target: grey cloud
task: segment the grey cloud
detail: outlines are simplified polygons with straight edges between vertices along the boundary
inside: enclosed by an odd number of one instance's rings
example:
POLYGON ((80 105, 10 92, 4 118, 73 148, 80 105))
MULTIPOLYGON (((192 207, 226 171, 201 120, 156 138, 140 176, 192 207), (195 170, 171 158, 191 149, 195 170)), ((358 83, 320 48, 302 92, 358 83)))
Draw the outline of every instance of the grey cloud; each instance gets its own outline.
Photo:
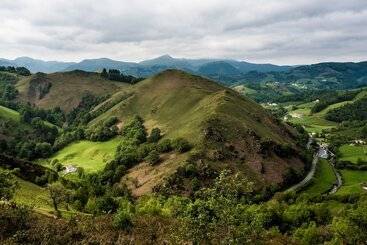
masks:
POLYGON ((289 63, 310 63, 329 59, 346 60, 354 60, 367 59, 366 47, 362 44, 367 42, 367 2, 363 0, 331 0, 327 1, 305 0, 205 0, 201 1, 189 0, 138 0, 134 1, 120 0, 93 1, 81 0, 77 1, 59 0, 50 1, 42 0, 3 0, 0 9, 0 35, 5 38, 0 39, 0 57, 12 58, 16 56, 27 55, 39 58, 77 60, 86 58, 105 57, 135 61, 167 53, 180 57, 193 57, 233 58, 258 62, 289 63))

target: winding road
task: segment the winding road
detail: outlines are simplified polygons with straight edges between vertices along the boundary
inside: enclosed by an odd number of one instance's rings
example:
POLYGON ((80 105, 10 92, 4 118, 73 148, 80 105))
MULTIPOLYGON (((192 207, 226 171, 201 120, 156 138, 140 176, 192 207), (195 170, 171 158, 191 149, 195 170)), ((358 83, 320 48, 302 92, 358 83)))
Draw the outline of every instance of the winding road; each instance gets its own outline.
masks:
POLYGON ((312 163, 311 168, 309 172, 305 178, 300 182, 294 185, 285 191, 286 192, 296 191, 305 186, 313 177, 315 173, 316 169, 317 163, 319 159, 318 153, 317 152, 314 156, 312 163))
MULTIPOLYGON (((300 182, 287 189, 285 192, 297 191, 307 185, 312 179, 316 171, 317 164, 319 160, 320 156, 322 158, 327 158, 330 152, 328 148, 326 146, 322 146, 318 145, 318 152, 314 154, 312 163, 311 168, 309 172, 304 179, 300 182)), ((334 174, 336 178, 336 182, 328 193, 328 194, 332 194, 336 193, 338 189, 342 186, 342 180, 341 176, 337 170, 335 168, 335 158, 332 158, 330 162, 329 162, 333 170, 334 174)), ((308 150, 309 149, 311 148, 311 145, 314 140, 311 136, 306 146, 308 150)))
MULTIPOLYGON (((309 172, 305 178, 300 182, 292 186, 285 191, 286 192, 296 191, 304 186, 312 179, 314 175, 316 170, 316 166, 319 159, 319 157, 318 153, 314 154, 314 155, 310 171, 309 172)), ((311 136, 310 136, 308 141, 306 147, 308 150, 311 148, 311 145, 314 140, 315 139, 311 136)), ((320 147, 319 150, 320 152, 320 147)))

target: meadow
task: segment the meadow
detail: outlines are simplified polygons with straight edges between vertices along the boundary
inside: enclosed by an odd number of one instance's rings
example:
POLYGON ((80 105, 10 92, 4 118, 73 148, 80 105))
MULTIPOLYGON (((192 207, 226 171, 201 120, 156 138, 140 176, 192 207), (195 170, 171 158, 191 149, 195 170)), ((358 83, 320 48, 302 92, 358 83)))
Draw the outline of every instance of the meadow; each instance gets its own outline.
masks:
POLYGON ((65 166, 72 165, 78 167, 82 167, 87 172, 94 172, 103 169, 107 161, 112 160, 114 156, 117 147, 120 141, 119 137, 103 142, 95 142, 84 140, 77 142, 71 144, 62 149, 42 163, 46 162, 50 162, 55 159, 59 160, 61 164, 65 166))
POLYGON ((362 188, 362 183, 367 183, 367 171, 349 170, 341 170, 342 175, 343 179, 343 184, 339 191, 335 194, 345 194, 358 193, 365 192, 367 191, 362 188))
MULTIPOLYGON (((320 112, 319 113, 311 114, 311 109, 315 103, 316 102, 310 102, 306 103, 297 105, 296 110, 293 110, 289 111, 289 115, 292 117, 288 120, 294 123, 303 125, 308 132, 315 133, 319 133, 326 129, 330 129, 338 125, 337 124, 337 123, 326 120, 324 117, 327 111, 335 107, 335 105, 332 105, 320 112)), ((289 106, 286 108, 290 109, 294 106, 289 106)))
POLYGON ((318 162, 315 175, 313 178, 311 184, 302 192, 311 195, 320 195, 326 192, 331 189, 332 185, 335 183, 336 179, 335 175, 332 168, 330 164, 327 160, 322 159, 318 162))
POLYGON ((358 163, 359 160, 367 162, 367 145, 348 145, 346 144, 339 147, 340 158, 338 159, 345 161, 349 161, 353 163, 358 163))

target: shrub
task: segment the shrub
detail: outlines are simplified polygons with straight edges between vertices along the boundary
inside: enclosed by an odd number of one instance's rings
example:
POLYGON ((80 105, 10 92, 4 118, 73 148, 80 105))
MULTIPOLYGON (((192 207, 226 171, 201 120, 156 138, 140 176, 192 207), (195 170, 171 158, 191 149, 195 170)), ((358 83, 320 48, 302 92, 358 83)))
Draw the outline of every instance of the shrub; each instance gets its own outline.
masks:
POLYGON ((191 148, 191 146, 188 141, 182 138, 180 138, 173 140, 172 143, 173 148, 177 151, 181 153, 183 153, 189 151, 191 148))
POLYGON ((154 151, 151 151, 145 159, 150 165, 154 165, 158 163, 160 160, 160 158, 158 152, 156 150, 152 150, 154 151))
POLYGON ((124 199, 120 201, 119 208, 117 211, 116 215, 114 217, 113 223, 116 228, 125 230, 129 230, 131 229, 133 225, 132 221, 134 214, 134 207, 128 200, 124 199))
POLYGON ((161 141, 160 141, 157 146, 157 150, 161 153, 165 153, 171 151, 172 149, 172 143, 170 139, 165 139, 161 141))
POLYGON ((97 213, 98 214, 106 213, 110 213, 115 212, 118 206, 116 202, 112 197, 108 196, 104 196, 96 199, 95 205, 97 213))
POLYGON ((11 199, 14 193, 17 183, 11 172, 10 172, 6 170, 1 170, 0 168, 0 199, 7 199, 5 200, 11 199))

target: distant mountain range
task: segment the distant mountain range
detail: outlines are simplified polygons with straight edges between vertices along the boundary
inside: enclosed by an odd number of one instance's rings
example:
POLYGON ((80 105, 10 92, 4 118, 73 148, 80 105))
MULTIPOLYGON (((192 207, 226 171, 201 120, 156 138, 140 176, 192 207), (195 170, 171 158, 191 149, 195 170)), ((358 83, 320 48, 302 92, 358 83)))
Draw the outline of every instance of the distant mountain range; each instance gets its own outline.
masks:
POLYGON ((131 75, 144 77, 149 76, 170 68, 186 71, 197 74, 211 77, 230 76, 244 74, 250 71, 267 72, 276 72, 289 70, 292 66, 281 66, 270 64, 257 64, 240 61, 225 59, 188 59, 174 58, 168 55, 164 55, 154 59, 146 60, 138 63, 134 62, 128 62, 118 61, 106 58, 92 59, 87 59, 77 63, 73 62, 46 61, 24 57, 20 57, 13 60, 4 59, 0 59, 0 66, 23 66, 29 69, 32 73, 39 72, 50 73, 62 71, 80 70, 89 71, 100 71, 104 68, 111 69, 117 69, 126 74, 131 75))

